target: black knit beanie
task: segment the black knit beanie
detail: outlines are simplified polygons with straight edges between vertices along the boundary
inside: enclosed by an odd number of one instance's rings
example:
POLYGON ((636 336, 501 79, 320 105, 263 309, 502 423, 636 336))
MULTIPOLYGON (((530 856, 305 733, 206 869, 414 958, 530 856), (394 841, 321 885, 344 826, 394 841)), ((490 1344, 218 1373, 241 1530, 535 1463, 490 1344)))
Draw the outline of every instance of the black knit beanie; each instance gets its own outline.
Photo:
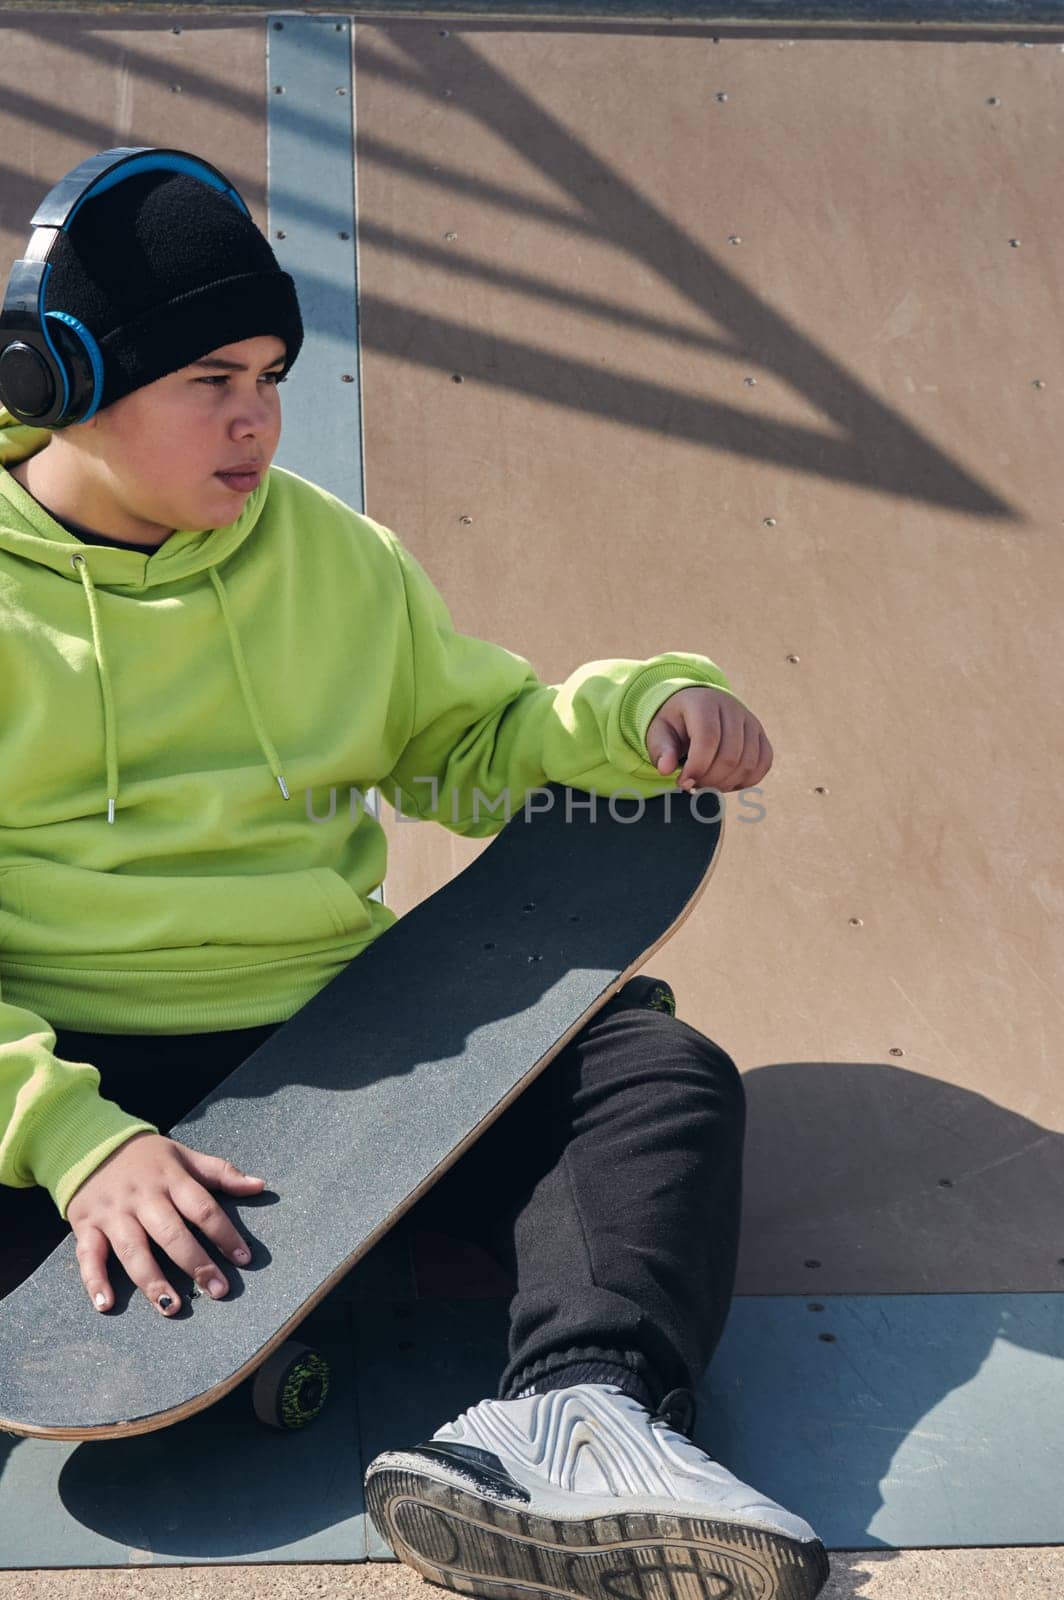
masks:
POLYGON ((303 341, 303 328, 294 281, 279 265, 268 240, 231 199, 204 182, 188 175, 156 170, 132 175, 83 203, 66 232, 54 241, 45 310, 61 310, 78 318, 95 337, 104 359, 104 381, 100 408, 226 344, 261 335, 278 335, 286 345, 284 376, 292 366, 303 341))

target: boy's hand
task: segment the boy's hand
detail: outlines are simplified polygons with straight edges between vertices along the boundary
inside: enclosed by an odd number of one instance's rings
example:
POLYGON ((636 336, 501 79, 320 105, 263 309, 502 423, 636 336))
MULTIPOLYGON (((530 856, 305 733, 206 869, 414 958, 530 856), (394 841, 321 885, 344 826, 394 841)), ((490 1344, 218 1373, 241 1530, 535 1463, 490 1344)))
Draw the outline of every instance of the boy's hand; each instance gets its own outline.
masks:
POLYGON ((648 727, 646 741, 649 758, 663 775, 671 773, 684 761, 677 782, 681 789, 710 788, 725 792, 746 788, 760 781, 772 766, 773 752, 759 720, 730 693, 710 686, 692 686, 673 693, 663 704, 648 727))
POLYGON ((162 1135, 141 1131, 112 1153, 78 1188, 66 1212, 78 1242, 76 1250, 83 1282, 94 1305, 103 1312, 111 1308, 113 1297, 106 1270, 110 1247, 130 1277, 163 1315, 174 1316, 181 1308, 181 1298, 168 1283, 149 1245, 149 1236, 206 1292, 218 1299, 228 1293, 228 1281, 184 1223, 187 1218, 237 1265, 246 1265, 250 1252, 241 1260, 237 1252, 248 1250, 240 1233, 208 1191, 220 1187, 231 1194, 245 1196, 260 1192, 266 1180, 241 1174, 228 1160, 198 1152, 162 1135), (169 1296, 169 1306, 158 1303, 169 1296))

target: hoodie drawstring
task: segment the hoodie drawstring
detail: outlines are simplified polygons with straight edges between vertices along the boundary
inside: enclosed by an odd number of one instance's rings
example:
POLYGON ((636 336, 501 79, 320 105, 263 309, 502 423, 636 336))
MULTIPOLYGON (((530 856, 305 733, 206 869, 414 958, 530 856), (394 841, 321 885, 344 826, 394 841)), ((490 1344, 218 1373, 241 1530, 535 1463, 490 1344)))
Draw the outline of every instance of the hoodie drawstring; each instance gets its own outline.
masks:
POLYGON ((241 644, 231 614, 227 595, 220 576, 214 566, 207 569, 218 597, 229 638, 231 651, 245 704, 260 747, 285 800, 290 798, 280 766, 278 754, 265 728, 259 708, 252 689, 241 644))
POLYGON ((70 557, 71 566, 79 572, 89 609, 95 657, 103 701, 105 758, 108 807, 108 822, 113 823, 119 783, 114 724, 114 710, 111 683, 104 653, 97 600, 85 557, 77 554, 70 557))
MULTIPOLYGON (((103 703, 108 823, 114 823, 119 781, 113 696, 103 643, 97 598, 86 559, 81 553, 70 557, 71 566, 79 573, 89 609, 95 658, 103 703)), ((260 748, 285 800, 290 798, 276 750, 266 730, 250 681, 242 648, 232 617, 223 583, 215 568, 210 567, 209 575, 217 594, 243 699, 260 748)))

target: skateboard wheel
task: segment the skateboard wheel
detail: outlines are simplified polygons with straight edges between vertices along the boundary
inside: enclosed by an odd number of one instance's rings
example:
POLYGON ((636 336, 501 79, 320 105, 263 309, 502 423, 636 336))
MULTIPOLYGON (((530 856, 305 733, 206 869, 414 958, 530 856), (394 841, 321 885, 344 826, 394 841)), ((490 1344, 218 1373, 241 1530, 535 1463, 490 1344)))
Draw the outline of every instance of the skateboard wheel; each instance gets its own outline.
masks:
POLYGON ((254 1377, 252 1397, 255 1412, 260 1421, 282 1430, 299 1430, 314 1421, 323 1409, 329 1390, 330 1366, 320 1352, 299 1342, 287 1341, 263 1365, 254 1377))
POLYGON ((618 992, 618 998, 622 999, 628 1004, 677 1016, 675 993, 666 981, 643 975, 637 975, 626 982, 618 992))
POLYGON ((646 1002, 648 1008, 666 1013, 672 1016, 676 1016, 676 1005, 675 996, 670 986, 663 983, 657 983, 646 1002))

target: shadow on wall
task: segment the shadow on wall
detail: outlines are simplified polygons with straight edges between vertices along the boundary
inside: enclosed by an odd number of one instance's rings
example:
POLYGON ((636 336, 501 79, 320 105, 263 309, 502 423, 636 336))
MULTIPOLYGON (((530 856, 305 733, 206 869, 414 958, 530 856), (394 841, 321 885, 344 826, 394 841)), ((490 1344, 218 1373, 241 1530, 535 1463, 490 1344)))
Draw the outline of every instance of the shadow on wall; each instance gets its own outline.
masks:
MULTIPOLYGON (((559 237, 610 245, 627 256, 641 282, 648 271, 691 305, 689 321, 641 312, 527 272, 504 268, 364 216, 359 221, 360 239, 465 279, 525 297, 530 328, 556 305, 600 318, 605 329, 650 334, 675 347, 704 352, 712 382, 715 362, 745 360, 768 370, 825 417, 823 429, 759 416, 675 387, 607 369, 370 294, 359 297, 361 344, 430 368, 727 453, 971 515, 1020 522, 1024 516, 928 440, 749 288, 636 187, 476 49, 474 26, 455 31, 401 23, 373 31, 388 40, 389 54, 356 34, 358 79, 374 77, 437 104, 444 83, 457 86, 463 114, 506 143, 560 194, 556 203, 463 171, 441 149, 438 163, 371 133, 359 132, 357 158, 454 193, 507 217, 547 224, 559 237)), ((75 138, 87 151, 114 143, 113 127, 12 84, 3 84, 6 114, 75 138)), ((35 21, 34 28, 72 61, 112 62, 108 25, 129 34, 158 25, 133 18, 35 21)), ((192 119, 196 97, 261 119, 260 98, 222 78, 182 66, 184 99, 192 119)), ((0 163, 0 225, 23 229, 44 190, 12 164, 0 163)), ((319 196, 280 194, 275 197, 288 213, 322 228, 340 229, 347 219, 319 196)), ((174 69, 124 41, 124 69, 147 89, 168 86, 174 69)), ((335 289, 315 281, 313 301, 325 327, 341 326, 352 308, 333 304, 335 289)), ((290 111, 290 126, 311 141, 328 137, 327 125, 311 111, 290 111)), ((261 175, 232 170, 232 177, 261 216, 266 208, 261 175)), ((196 19, 196 28, 231 25, 214 19, 196 19)), ((706 41, 720 30, 684 30, 706 41)), ((133 129, 128 142, 146 142, 133 129)))
POLYGON ((467 37, 400 25, 386 31, 392 55, 360 40, 355 54, 359 78, 376 77, 437 104, 443 85, 452 86, 465 119, 475 119, 567 198, 555 204, 463 173, 441 153, 437 164, 363 132, 358 141, 358 163, 378 163, 521 219, 546 222, 563 238, 610 244, 628 257, 641 282, 648 270, 691 305, 692 320, 681 323, 644 315, 526 274, 509 272, 362 217, 361 238, 527 297, 531 325, 553 305, 576 306, 612 326, 619 324, 728 361, 747 360, 763 366, 817 408, 830 425, 821 430, 757 416, 693 393, 608 370, 409 308, 370 294, 359 299, 363 346, 488 384, 735 455, 982 517, 1023 520, 1018 513, 928 441, 760 298, 619 172, 481 55, 467 37))

